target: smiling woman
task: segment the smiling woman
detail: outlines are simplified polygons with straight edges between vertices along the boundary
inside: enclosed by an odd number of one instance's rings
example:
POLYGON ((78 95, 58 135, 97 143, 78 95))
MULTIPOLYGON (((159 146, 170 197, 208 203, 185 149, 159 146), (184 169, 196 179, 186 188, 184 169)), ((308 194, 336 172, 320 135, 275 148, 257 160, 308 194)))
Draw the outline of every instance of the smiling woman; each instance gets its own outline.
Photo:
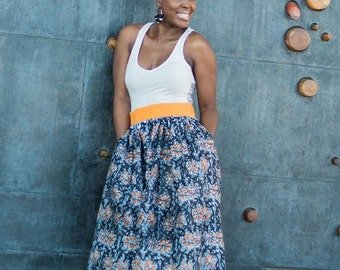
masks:
POLYGON ((223 237, 221 227, 220 196, 220 170, 218 158, 213 139, 217 125, 216 92, 216 62, 214 54, 207 41, 188 26, 196 7, 196 0, 156 0, 158 12, 153 23, 129 25, 123 28, 118 37, 113 68, 114 86, 114 123, 117 139, 100 206, 88 269, 157 269, 161 270, 174 269, 192 270, 211 269, 220 270, 225 269, 223 237), (199 121, 195 117, 192 102, 196 88, 199 107, 199 121))

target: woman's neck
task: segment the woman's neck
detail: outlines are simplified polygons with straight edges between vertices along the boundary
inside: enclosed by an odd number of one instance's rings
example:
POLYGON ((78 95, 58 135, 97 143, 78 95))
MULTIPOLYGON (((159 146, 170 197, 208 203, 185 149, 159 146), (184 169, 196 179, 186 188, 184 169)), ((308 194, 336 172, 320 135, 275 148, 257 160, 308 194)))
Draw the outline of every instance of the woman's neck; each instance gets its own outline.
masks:
POLYGON ((160 42, 165 41, 169 41, 178 40, 181 35, 183 34, 186 29, 179 28, 177 27, 167 26, 166 24, 160 23, 154 23, 151 27, 147 34, 151 39, 156 39, 160 42))

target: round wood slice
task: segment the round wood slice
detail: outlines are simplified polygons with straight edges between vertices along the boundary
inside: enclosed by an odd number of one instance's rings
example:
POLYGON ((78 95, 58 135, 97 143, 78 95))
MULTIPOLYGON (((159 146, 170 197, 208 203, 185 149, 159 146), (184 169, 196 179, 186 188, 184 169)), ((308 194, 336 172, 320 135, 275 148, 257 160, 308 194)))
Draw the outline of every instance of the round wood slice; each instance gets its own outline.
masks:
POLYGON ((318 85, 312 78, 306 77, 302 79, 301 79, 298 84, 298 90, 300 94, 306 97, 311 97, 317 94, 318 90, 318 85))
POLYGON ((306 0, 306 3, 308 7, 314 10, 319 11, 323 10, 329 6, 331 1, 332 0, 306 0))
POLYGON ((291 19, 296 20, 300 18, 301 16, 301 11, 298 5, 295 1, 289 1, 286 5, 286 13, 291 19))
POLYGON ((111 36, 106 39, 106 44, 107 48, 111 51, 114 51, 116 47, 117 41, 117 37, 115 36, 111 36))
POLYGON ((295 52, 298 52, 303 51, 309 47, 310 43, 310 36, 309 34, 304 28, 300 27, 294 26, 287 31, 285 35, 285 41, 288 48, 289 49, 295 52))

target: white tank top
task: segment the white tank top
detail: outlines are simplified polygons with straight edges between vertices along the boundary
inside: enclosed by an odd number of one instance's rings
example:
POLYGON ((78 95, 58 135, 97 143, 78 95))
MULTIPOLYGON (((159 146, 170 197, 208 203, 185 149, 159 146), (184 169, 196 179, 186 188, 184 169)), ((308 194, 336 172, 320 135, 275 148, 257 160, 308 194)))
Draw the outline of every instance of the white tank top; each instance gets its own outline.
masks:
POLYGON ((186 61, 184 55, 184 46, 186 39, 193 29, 187 28, 177 42, 177 43, 167 60, 159 66, 151 70, 148 70, 141 67, 138 62, 138 57, 145 34, 153 23, 148 23, 140 29, 131 52, 127 66, 125 77, 125 82, 130 96, 131 104, 131 111, 145 106, 162 103, 192 103, 192 95, 196 86, 196 82, 191 67, 186 61))

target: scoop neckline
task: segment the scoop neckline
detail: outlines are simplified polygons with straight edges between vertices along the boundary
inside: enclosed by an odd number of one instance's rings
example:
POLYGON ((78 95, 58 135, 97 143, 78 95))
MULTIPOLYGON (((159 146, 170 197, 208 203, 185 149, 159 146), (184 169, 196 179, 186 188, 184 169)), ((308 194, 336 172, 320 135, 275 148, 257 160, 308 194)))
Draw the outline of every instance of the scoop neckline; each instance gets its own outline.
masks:
POLYGON ((170 61, 169 59, 171 58, 174 53, 176 49, 179 45, 180 40, 183 38, 184 34, 188 31, 189 27, 185 29, 185 31, 181 34, 176 43, 176 44, 169 55, 166 60, 156 67, 151 69, 149 69, 142 67, 139 63, 139 57, 143 44, 147 31, 149 30, 154 23, 150 23, 150 24, 145 30, 142 37, 139 48, 137 52, 136 63, 138 68, 142 70, 147 72, 151 72, 160 68, 170 61))

